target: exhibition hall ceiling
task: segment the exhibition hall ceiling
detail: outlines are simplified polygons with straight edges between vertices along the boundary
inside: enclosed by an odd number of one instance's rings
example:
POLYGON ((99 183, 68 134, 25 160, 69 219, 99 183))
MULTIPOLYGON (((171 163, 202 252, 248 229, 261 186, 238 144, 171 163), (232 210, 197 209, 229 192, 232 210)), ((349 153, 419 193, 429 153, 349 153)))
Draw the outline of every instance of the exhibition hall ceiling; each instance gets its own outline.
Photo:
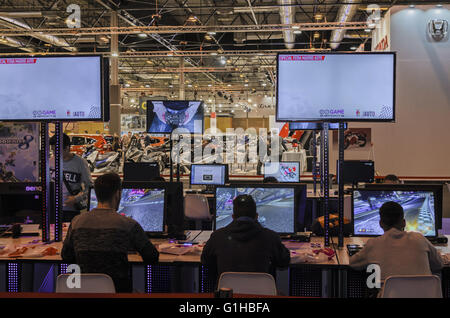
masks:
POLYGON ((276 53, 282 51, 350 51, 358 49, 362 45, 369 51, 371 43, 371 22, 383 17, 384 13, 393 5, 444 3, 447 1, 357 0, 140 0, 0 0, 0 51, 2 55, 15 54, 51 54, 74 53, 79 54, 100 53, 108 57, 119 57, 119 80, 122 87, 123 98, 122 103, 127 109, 138 105, 140 95, 180 99, 180 81, 184 79, 184 94, 186 99, 203 99, 209 110, 212 104, 223 104, 222 113, 228 113, 242 101, 273 96, 276 82, 276 53), (117 33, 119 43, 117 51, 111 45, 117 33), (115 15, 117 13, 117 27, 112 28, 115 15))

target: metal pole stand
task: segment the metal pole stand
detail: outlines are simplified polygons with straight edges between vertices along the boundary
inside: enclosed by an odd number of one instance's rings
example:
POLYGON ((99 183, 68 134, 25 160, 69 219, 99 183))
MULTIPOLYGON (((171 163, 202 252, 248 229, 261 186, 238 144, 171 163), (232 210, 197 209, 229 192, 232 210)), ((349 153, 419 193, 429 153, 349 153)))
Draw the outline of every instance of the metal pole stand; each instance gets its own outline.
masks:
POLYGON ((312 147, 313 147, 312 152, 313 157, 312 162, 312 166, 313 184, 313 190, 315 195, 317 191, 317 145, 316 138, 317 132, 315 129, 313 132, 313 137, 312 135, 313 140, 312 147))
POLYGON ((337 173, 338 179, 338 213, 339 217, 338 222, 339 220, 338 239, 338 247, 340 248, 344 246, 344 235, 343 231, 344 225, 344 193, 343 172, 344 150, 344 131, 345 123, 340 121, 339 126, 339 148, 337 173))
POLYGON ((324 247, 330 247, 329 226, 329 156, 328 148, 329 142, 329 125, 328 121, 323 123, 322 138, 323 141, 322 146, 322 157, 323 159, 322 170, 323 190, 323 204, 324 226, 324 247))
POLYGON ((60 242, 58 241, 62 241, 62 215, 63 197, 62 192, 63 164, 63 160, 62 156, 63 152, 63 140, 62 122, 55 122, 55 131, 56 141, 54 157, 55 157, 55 193, 54 195, 55 201, 52 212, 55 217, 55 229, 54 240, 60 242))
POLYGON ((41 198, 42 202, 41 209, 42 241, 45 242, 50 242, 50 238, 49 209, 48 211, 50 200, 50 174, 48 162, 49 156, 49 145, 48 126, 48 122, 42 122, 40 128, 40 141, 41 145, 40 150, 40 166, 41 188, 42 193, 41 198))

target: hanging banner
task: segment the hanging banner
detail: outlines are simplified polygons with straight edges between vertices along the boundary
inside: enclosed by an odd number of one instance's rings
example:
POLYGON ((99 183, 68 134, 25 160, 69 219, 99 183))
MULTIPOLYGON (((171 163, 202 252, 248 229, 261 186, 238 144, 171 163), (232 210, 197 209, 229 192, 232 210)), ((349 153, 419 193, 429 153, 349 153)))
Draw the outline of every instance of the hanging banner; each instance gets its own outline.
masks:
POLYGON ((38 182, 39 156, 39 123, 0 123, 0 182, 38 182))

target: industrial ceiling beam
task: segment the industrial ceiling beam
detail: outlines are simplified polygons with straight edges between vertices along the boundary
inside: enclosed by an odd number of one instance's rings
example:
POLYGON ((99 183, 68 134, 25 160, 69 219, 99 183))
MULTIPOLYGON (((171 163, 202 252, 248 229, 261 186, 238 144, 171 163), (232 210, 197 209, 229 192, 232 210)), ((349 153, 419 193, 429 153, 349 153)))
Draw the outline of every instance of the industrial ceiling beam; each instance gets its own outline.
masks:
POLYGON ((282 24, 269 24, 256 26, 254 25, 226 25, 206 26, 202 25, 170 26, 140 26, 118 27, 103 27, 70 29, 66 28, 44 28, 24 30, 18 29, 0 29, 0 36, 33 36, 44 33, 48 35, 71 36, 89 36, 96 35, 129 34, 138 34, 145 33, 151 36, 156 34, 191 33, 213 32, 220 33, 255 32, 280 32, 286 30, 290 30, 294 27, 299 30, 304 31, 334 30, 338 29, 351 30, 367 29, 367 22, 323 22, 321 23, 304 23, 282 24))

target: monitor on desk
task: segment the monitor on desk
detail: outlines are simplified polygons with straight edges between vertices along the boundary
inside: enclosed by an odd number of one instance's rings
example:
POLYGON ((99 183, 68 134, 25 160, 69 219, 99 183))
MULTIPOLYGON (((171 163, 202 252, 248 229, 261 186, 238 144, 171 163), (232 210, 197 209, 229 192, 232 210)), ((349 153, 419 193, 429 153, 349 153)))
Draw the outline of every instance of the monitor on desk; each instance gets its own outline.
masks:
POLYGON ((8 225, 16 223, 31 224, 41 224, 42 209, 41 188, 41 183, 0 183, 0 225, 8 225))
POLYGON ((373 190, 379 189, 383 190, 387 187, 400 190, 405 189, 407 190, 411 188, 411 186, 419 187, 420 189, 434 192, 434 196, 436 213, 436 225, 437 229, 442 229, 443 205, 443 184, 427 184, 419 183, 397 184, 369 183, 364 185, 365 189, 375 189, 373 190))
POLYGON ((192 164, 191 166, 190 185, 224 185, 228 180, 228 165, 224 164, 192 164))
POLYGON ((266 162, 264 165, 264 177, 274 177, 280 182, 289 182, 294 183, 300 181, 300 162, 266 162))
MULTIPOLYGON (((117 212, 133 219, 139 223, 145 232, 150 233, 160 233, 164 232, 165 204, 165 188, 157 188, 137 187, 124 184, 122 191, 122 198, 117 212)), ((96 208, 98 203, 94 189, 90 190, 89 210, 96 208)))
MULTIPOLYGON (((374 181, 375 170, 374 165, 374 161, 368 160, 344 160, 342 169, 343 173, 343 180, 344 184, 356 184, 360 182, 366 182, 370 183, 374 181)), ((339 171, 338 167, 339 163, 338 159, 336 171, 339 171)), ((339 181, 339 172, 337 177, 339 181)))
POLYGON ((385 202, 392 201, 399 203, 404 208, 404 217, 406 221, 406 225, 405 230, 419 232, 428 237, 433 237, 437 236, 437 228, 436 224, 437 212, 436 192, 431 189, 423 188, 419 186, 410 186, 401 188, 393 187, 390 185, 383 188, 371 189, 358 189, 353 191, 352 198, 352 210, 353 236, 378 236, 384 233, 383 229, 379 225, 380 218, 379 209, 385 202))
POLYGON ((215 225, 215 229, 219 229, 226 226, 232 222, 233 206, 233 201, 238 195, 247 194, 251 195, 256 202, 258 217, 258 222, 263 226, 281 234, 291 234, 296 232, 296 218, 298 201, 297 196, 299 188, 293 185, 277 184, 243 184, 224 187, 220 187, 216 188, 216 202, 215 225))
POLYGON ((158 163, 154 162, 125 162, 123 168, 124 181, 135 182, 146 182, 150 181, 155 178, 160 176, 160 172, 158 163))

